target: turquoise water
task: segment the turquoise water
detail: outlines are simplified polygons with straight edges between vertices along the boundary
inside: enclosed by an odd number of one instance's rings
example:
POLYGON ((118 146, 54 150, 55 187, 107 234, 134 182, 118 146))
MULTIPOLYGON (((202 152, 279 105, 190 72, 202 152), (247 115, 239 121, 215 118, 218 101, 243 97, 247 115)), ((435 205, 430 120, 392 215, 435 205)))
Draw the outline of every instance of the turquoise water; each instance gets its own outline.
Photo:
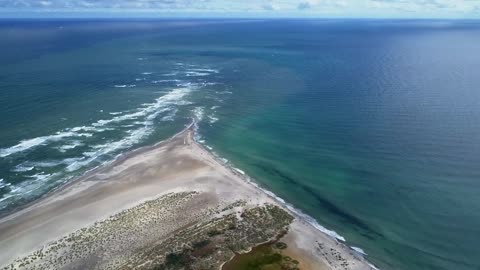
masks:
POLYGON ((193 117, 200 121, 200 140, 235 166, 246 172, 259 183, 345 239, 348 245, 361 248, 380 269, 479 269, 480 211, 479 190, 480 134, 480 75, 480 24, 475 21, 287 21, 139 21, 0 21, 0 116, 0 211, 4 214, 40 196, 90 169, 110 161, 121 153, 165 139, 182 129, 193 117))

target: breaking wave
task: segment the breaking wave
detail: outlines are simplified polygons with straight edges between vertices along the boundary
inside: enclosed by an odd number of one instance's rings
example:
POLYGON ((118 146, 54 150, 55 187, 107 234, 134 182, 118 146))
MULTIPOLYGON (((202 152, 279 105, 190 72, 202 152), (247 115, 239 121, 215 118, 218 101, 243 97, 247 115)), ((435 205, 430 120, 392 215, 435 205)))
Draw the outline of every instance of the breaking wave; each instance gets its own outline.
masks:
POLYGON ((13 167, 11 171, 20 174, 24 179, 21 183, 14 184, 5 183, 2 178, 0 186, 7 189, 7 193, 0 197, 0 210, 19 199, 27 199, 42 193, 55 187, 73 177, 78 170, 100 165, 104 162, 110 160, 122 150, 128 149, 141 142, 155 130, 155 121, 160 114, 167 113, 160 121, 172 121, 178 111, 177 106, 188 104, 184 99, 196 88, 190 87, 181 87, 173 89, 149 103, 142 104, 139 108, 132 111, 109 113, 113 117, 99 120, 88 125, 69 128, 51 135, 44 136, 23 140, 11 147, 0 149, 0 157, 4 158, 12 155, 29 152, 38 147, 48 147, 63 153, 79 147, 88 149, 78 156, 55 160, 31 161, 25 161, 13 167), (85 140, 94 136, 105 136, 100 133, 111 130, 115 130, 123 134, 120 139, 105 141, 105 137, 100 137, 105 143, 93 145, 90 140, 87 144, 85 140), (128 130, 121 130, 128 125, 128 130))
MULTIPOLYGON (((170 106, 175 105, 182 105, 182 99, 192 90, 189 88, 177 88, 156 99, 155 102, 145 104, 134 112, 116 116, 109 119, 101 119, 87 126, 82 126, 70 128, 57 132, 56 134, 38 137, 21 141, 16 145, 6 148, 0 149, 0 157, 5 157, 30 150, 41 145, 46 145, 52 142, 57 142, 66 138, 73 138, 90 137, 97 133, 113 129, 111 128, 101 128, 109 124, 122 122, 127 120, 138 119, 142 117, 147 117, 138 123, 147 126, 151 126, 152 120, 156 118, 159 113, 171 110, 170 106)), ((78 146, 82 142, 78 140, 60 147, 60 149, 67 150, 78 146)), ((113 113, 116 115, 120 113, 113 113)))
POLYGON ((127 85, 123 84, 125 85, 114 85, 115 88, 132 88, 137 86, 135 84, 131 84, 127 85))
POLYGON ((350 248, 363 256, 367 256, 367 253, 365 251, 358 247, 352 246, 350 248))
POLYGON ((38 146, 46 144, 53 141, 58 141, 64 138, 68 137, 79 136, 76 132, 66 131, 64 132, 57 132, 56 134, 45 136, 38 137, 30 139, 20 141, 18 144, 8 148, 0 149, 0 157, 6 157, 13 154, 26 151, 38 146))

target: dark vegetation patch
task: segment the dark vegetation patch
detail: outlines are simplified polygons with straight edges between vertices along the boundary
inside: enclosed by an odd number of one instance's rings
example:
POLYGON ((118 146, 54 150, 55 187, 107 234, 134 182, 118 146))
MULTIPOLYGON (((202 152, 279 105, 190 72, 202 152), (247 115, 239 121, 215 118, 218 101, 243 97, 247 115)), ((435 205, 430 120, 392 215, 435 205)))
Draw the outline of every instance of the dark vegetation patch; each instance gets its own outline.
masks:
POLYGON ((254 248, 250 252, 242 254, 238 254, 230 261, 223 266, 221 270, 299 270, 298 266, 299 262, 287 256, 282 256, 281 251, 278 249, 274 248, 277 243, 269 243, 258 246, 254 248))
POLYGON ((274 244, 274 248, 279 249, 285 249, 287 248, 287 244, 283 242, 277 242, 274 244))
MULTIPOLYGON (((268 242, 272 244, 252 249, 263 251, 256 255, 248 263, 248 268, 233 268, 236 269, 273 269, 290 270, 297 269, 290 259, 285 260, 281 253, 281 249, 286 247, 285 243, 280 243, 278 248, 274 249, 272 243, 288 232, 288 225, 293 221, 293 217, 280 207, 273 205, 267 205, 243 209, 239 219, 236 212, 230 213, 234 206, 243 206, 245 202, 237 202, 225 208, 226 212, 224 216, 214 218, 204 223, 195 224, 180 231, 167 241, 147 248, 136 254, 125 264, 119 269, 152 269, 156 270, 193 269, 217 269, 224 263, 230 260, 235 255, 243 252, 262 243, 268 242)), ((224 211, 216 211, 219 213, 224 211)))

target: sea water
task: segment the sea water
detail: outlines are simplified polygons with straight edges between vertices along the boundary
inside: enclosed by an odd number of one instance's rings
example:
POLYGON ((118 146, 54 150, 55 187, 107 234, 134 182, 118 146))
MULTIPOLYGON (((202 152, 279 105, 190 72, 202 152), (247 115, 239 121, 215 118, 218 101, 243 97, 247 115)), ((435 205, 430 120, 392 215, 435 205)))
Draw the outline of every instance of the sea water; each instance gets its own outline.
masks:
POLYGON ((198 139, 238 172, 249 176, 260 187, 270 192, 321 230, 345 242, 357 253, 363 254, 380 269, 478 269, 480 265, 478 243, 480 239, 480 91, 480 23, 475 21, 301 20, 142 20, 120 21, 56 20, 0 21, 0 213, 6 214, 40 197, 89 170, 109 162, 122 153, 166 139, 184 128, 193 118, 198 121, 198 139))

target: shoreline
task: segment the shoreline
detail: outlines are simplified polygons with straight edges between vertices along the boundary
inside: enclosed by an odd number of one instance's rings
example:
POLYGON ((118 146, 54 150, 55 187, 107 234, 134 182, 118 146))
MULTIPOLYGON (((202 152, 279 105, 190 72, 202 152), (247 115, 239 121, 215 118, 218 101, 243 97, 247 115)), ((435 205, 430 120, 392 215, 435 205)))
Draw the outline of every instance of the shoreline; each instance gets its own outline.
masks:
MULTIPOLYGON (((198 128, 195 121, 184 129, 170 138, 150 146, 145 146, 120 155, 109 163, 102 165, 87 172, 83 175, 48 193, 19 210, 0 218, 0 243, 11 240, 16 240, 16 234, 8 235, 12 227, 7 226, 19 219, 27 222, 31 219, 30 214, 37 211, 52 215, 52 219, 59 212, 68 217, 69 211, 82 211, 83 206, 77 206, 61 211, 63 207, 58 208, 58 202, 72 200, 72 205, 76 203, 77 197, 91 197, 95 199, 94 204, 108 208, 90 218, 90 222, 83 221, 78 224, 66 224, 71 227, 60 232, 49 230, 50 236, 46 239, 37 240, 37 244, 30 244, 30 249, 24 248, 22 252, 13 252, 16 254, 25 255, 63 235, 108 218, 113 215, 132 208, 149 200, 157 198, 169 192, 195 191, 204 189, 211 193, 211 189, 215 189, 215 199, 220 201, 230 199, 222 193, 232 195, 230 189, 233 184, 233 188, 243 188, 240 198, 247 198, 259 205, 266 203, 277 205, 284 209, 295 218, 290 227, 292 232, 284 236, 295 248, 291 248, 290 253, 305 257, 303 261, 317 261, 315 252, 318 248, 317 243, 307 239, 302 234, 317 237, 324 243, 337 246, 340 254, 357 263, 359 267, 354 269, 376 269, 365 258, 341 241, 344 237, 336 238, 329 233, 336 233, 325 228, 310 217, 267 190, 255 183, 252 178, 228 162, 224 162, 218 155, 196 140, 195 136, 198 128), (167 170, 167 174, 187 184, 183 186, 179 183, 170 183, 172 180, 161 180, 169 183, 168 189, 149 178, 144 187, 155 187, 157 192, 148 191, 142 187, 135 187, 139 192, 135 196, 126 194, 123 185, 120 191, 113 189, 112 195, 97 194, 99 190, 108 189, 112 183, 106 181, 111 177, 119 175, 123 177, 122 170, 129 171, 134 166, 153 161, 158 162, 155 158, 156 154, 160 155, 166 151, 174 151, 178 149, 183 156, 188 149, 190 155, 204 163, 192 165, 190 170, 172 172, 167 170), (182 178, 182 173, 187 175, 193 171, 202 169, 206 164, 209 168, 204 172, 210 176, 212 168, 223 178, 228 177, 228 180, 236 183, 225 183, 219 179, 217 184, 230 185, 227 189, 218 191, 217 187, 211 187, 212 184, 200 183, 182 178), (111 201, 117 196, 124 196, 122 203, 113 206, 103 205, 102 201, 111 201), (305 246, 315 251, 305 252, 305 246), (191 184, 196 187, 187 186, 191 184), (6 234, 4 228, 7 228, 6 234)), ((27 232, 36 235, 30 231, 38 226, 48 227, 47 225, 35 223, 39 216, 34 216, 31 227, 26 226, 27 232)), ((11 260, 7 255, 0 258, 0 266, 11 260)), ((317 269, 338 269, 332 265, 317 269)), ((132 188, 131 182, 126 182, 127 187, 132 188)), ((177 163, 186 162, 178 158, 177 163)), ((75 223, 74 219, 65 223, 75 223)), ((206 181, 200 176, 197 180, 206 181)), ((165 174, 157 173, 164 178, 165 174)), ((170 160, 170 156, 162 157, 170 160)), ((93 203, 88 201, 87 207, 93 203)), ((324 264, 331 264, 328 260, 324 264)))
POLYGON ((167 139, 163 140, 151 145, 148 145, 133 149, 124 153, 120 153, 111 160, 92 168, 86 171, 81 175, 74 177, 62 184, 56 187, 37 198, 23 205, 15 207, 4 213, 0 213, 0 222, 6 218, 12 216, 21 211, 27 208, 48 197, 57 192, 59 192, 80 181, 102 170, 107 169, 114 166, 119 163, 129 158, 143 153, 154 149, 172 140, 194 126, 195 122, 193 121, 183 129, 172 136, 168 137, 167 139))

